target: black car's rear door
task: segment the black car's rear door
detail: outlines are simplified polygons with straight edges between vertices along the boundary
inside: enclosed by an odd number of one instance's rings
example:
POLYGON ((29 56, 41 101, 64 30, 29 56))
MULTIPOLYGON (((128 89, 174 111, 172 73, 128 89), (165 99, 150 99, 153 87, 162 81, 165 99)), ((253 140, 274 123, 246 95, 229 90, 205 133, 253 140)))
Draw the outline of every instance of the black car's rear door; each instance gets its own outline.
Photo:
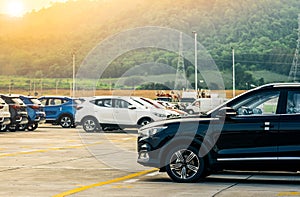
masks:
POLYGON ((286 104, 284 110, 281 116, 281 121, 279 127, 278 153, 279 160, 291 160, 297 161, 297 159, 300 163, 300 90, 288 90, 286 91, 286 95, 287 101, 285 102, 286 104))

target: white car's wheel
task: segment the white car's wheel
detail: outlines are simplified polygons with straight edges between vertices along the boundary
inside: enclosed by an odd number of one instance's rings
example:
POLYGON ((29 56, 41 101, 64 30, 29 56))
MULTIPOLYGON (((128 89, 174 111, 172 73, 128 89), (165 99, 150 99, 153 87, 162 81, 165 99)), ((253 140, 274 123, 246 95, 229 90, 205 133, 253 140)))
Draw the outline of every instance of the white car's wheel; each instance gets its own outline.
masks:
POLYGON ((149 118, 142 118, 138 123, 139 126, 144 126, 150 123, 151 122, 153 121, 149 118))
POLYGON ((89 117, 85 118, 82 122, 83 128, 86 132, 94 132, 98 130, 99 129, 100 129, 99 123, 98 122, 95 118, 91 117, 89 117))
POLYGON ((191 115, 195 113, 194 112, 192 109, 190 109, 186 112, 191 115))

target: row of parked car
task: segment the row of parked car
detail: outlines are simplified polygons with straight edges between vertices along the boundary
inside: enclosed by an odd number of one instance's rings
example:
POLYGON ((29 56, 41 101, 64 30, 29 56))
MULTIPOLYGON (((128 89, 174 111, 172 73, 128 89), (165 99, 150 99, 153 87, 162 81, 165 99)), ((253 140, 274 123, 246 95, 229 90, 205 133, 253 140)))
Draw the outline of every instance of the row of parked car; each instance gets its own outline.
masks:
POLYGON ((22 131, 26 130, 33 131, 38 128, 38 124, 47 122, 60 125, 65 128, 75 127, 74 120, 76 109, 77 100, 68 97, 52 96, 37 98, 29 96, 17 95, 8 95, 0 94, 0 131, 15 131, 19 130, 22 131))
POLYGON ((22 130, 27 129, 33 131, 38 127, 38 123, 45 120, 45 114, 41 109, 41 103, 36 99, 32 97, 19 96, 13 95, 0 95, 0 131, 6 131, 7 129, 11 131, 22 130))
POLYGON ((40 123, 44 123, 46 122, 59 125, 64 128, 74 128, 78 125, 82 125, 84 130, 87 132, 94 132, 100 130, 113 130, 131 127, 138 127, 143 126, 151 122, 159 120, 187 115, 187 113, 177 109, 173 104, 166 102, 158 101, 142 97, 116 96, 99 96, 83 98, 73 98, 61 96, 46 96, 38 98, 28 96, 16 95, 0 95, 0 131, 10 130, 8 131, 27 130, 32 131, 36 129, 40 123))

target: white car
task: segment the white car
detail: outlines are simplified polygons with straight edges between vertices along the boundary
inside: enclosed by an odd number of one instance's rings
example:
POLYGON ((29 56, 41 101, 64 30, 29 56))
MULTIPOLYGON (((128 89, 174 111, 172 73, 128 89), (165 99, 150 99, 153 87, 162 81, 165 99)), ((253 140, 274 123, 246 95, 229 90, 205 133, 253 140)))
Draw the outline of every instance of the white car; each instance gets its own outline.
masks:
POLYGON ((211 110, 220 105, 226 101, 226 99, 222 98, 200 98, 198 99, 197 99, 191 104, 186 107, 185 111, 189 114, 195 114, 204 113, 211 110))
POLYGON ((135 100, 131 97, 121 96, 94 96, 96 97, 84 98, 85 101, 77 106, 77 110, 75 116, 75 121, 77 125, 82 125, 84 130, 87 132, 93 132, 100 129, 107 130, 130 127, 136 127, 143 126, 151 122, 168 118, 170 114, 165 110, 161 109, 149 108, 144 106, 135 100))
POLYGON ((7 127, 8 123, 9 125, 11 121, 10 119, 11 115, 9 110, 9 106, 1 97, 0 99, 0 131, 5 131, 7 127))

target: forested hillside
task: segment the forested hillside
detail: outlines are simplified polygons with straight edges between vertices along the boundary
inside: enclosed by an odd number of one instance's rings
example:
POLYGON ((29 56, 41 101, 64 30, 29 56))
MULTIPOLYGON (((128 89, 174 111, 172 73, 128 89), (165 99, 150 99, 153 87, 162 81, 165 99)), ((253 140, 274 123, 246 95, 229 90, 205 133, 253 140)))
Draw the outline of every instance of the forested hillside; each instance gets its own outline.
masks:
MULTIPOLYGON (((112 35, 130 28, 146 26, 159 26, 173 28, 192 36, 192 30, 198 31, 198 41, 209 51, 222 73, 230 73, 232 64, 231 47, 235 49, 235 55, 238 83, 238 87, 243 88, 245 82, 258 85, 265 81, 264 76, 256 76, 256 71, 265 71, 287 75, 291 67, 297 40, 298 16, 300 8, 300 0, 183 0, 106 0, 98 1, 79 0, 66 3, 55 3, 52 7, 28 14, 22 18, 16 19, 0 16, 0 75, 20 75, 32 77, 72 77, 72 52, 76 50, 77 67, 91 49, 99 42, 112 35)), ((153 62, 166 63, 176 68, 177 64, 177 54, 165 51, 147 50, 145 51, 133 52, 117 59, 111 65, 103 77, 118 77, 132 66, 143 63, 146 57, 153 62)), ((194 73, 193 66, 186 62, 187 75, 192 78, 194 73)))

